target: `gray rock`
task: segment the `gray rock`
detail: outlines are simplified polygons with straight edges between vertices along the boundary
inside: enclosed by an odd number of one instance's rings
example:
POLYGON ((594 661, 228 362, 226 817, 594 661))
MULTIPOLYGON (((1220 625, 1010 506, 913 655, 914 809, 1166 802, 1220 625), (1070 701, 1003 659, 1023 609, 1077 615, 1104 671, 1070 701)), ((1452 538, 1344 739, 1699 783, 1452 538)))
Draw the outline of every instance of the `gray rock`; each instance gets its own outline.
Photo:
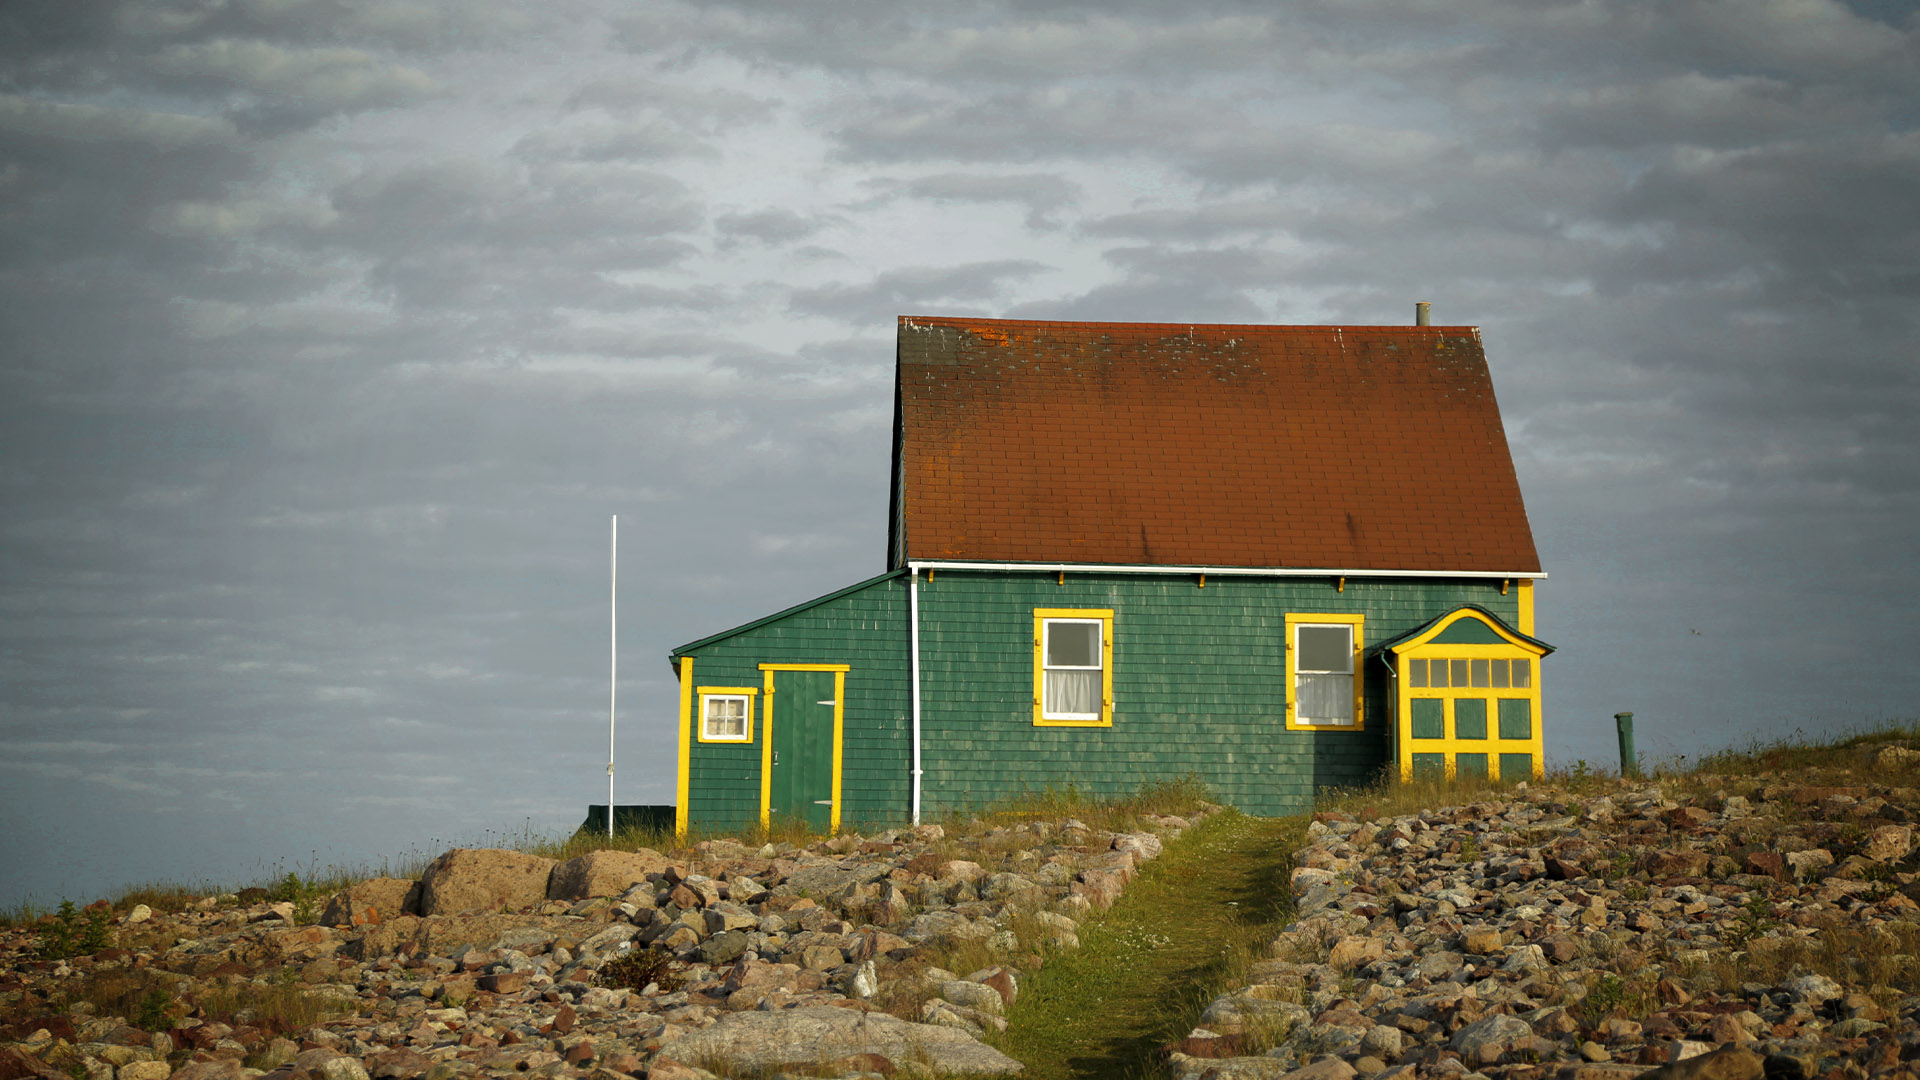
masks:
POLYGON ((971 940, 987 938, 995 932, 991 924, 972 920, 953 911, 925 912, 915 917, 903 932, 903 936, 911 942, 919 943, 934 939, 971 940))
POLYGON ((660 1056, 677 1061, 716 1061, 743 1071, 820 1066, 858 1054, 877 1054, 903 1066, 916 1062, 933 1071, 989 1075, 1011 1075, 1022 1070, 1021 1064, 958 1029, 901 1020, 885 1013, 865 1013, 829 1006, 811 1006, 771 1012, 746 1012, 724 1015, 710 1027, 672 1037, 660 1049, 660 1056))
POLYGON ((1822 975, 1810 974, 1792 979, 1784 985, 1795 1001, 1805 1002, 1816 1006, 1841 997, 1843 993, 1842 988, 1833 980, 1822 975))
POLYGON ((715 901, 704 908, 702 912, 707 933, 716 934, 727 931, 756 929, 761 918, 743 905, 728 901, 715 901))
POLYGON ((1400 1055, 1404 1048, 1404 1034, 1399 1028, 1386 1025, 1376 1025, 1363 1035, 1360 1044, 1362 1050, 1385 1061, 1392 1061, 1400 1055))
POLYGON ((1449 1045, 1471 1064, 1491 1064, 1523 1040, 1530 1040, 1533 1036, 1532 1028, 1524 1021, 1510 1015, 1494 1014, 1466 1026, 1456 1032, 1449 1045))
POLYGON ((702 959, 708 964, 718 964, 729 963, 740 958, 748 949, 750 942, 747 934, 739 930, 732 930, 717 934, 700 944, 698 951, 702 959))
POLYGON ((1356 1075, 1356 1071, 1342 1059, 1337 1057, 1328 1057, 1285 1073, 1283 1080, 1351 1080, 1356 1075))
POLYGON ((1001 1015, 1004 1011, 1004 1003, 999 992, 980 983, 963 980, 953 980, 942 983, 940 990, 940 996, 953 1003, 966 1006, 995 1015, 1001 1015))

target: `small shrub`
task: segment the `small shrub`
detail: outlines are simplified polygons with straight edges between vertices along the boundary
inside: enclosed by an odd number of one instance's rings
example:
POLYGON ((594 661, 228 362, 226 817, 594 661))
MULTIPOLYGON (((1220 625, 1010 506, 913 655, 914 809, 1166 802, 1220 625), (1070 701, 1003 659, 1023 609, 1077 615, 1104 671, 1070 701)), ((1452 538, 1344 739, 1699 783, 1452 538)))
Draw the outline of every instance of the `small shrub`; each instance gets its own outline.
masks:
POLYGON ((42 959, 51 960, 65 959, 81 954, 87 934, 91 932, 91 914, 89 915, 90 925, 85 930, 81 927, 79 911, 71 900, 63 899, 57 911, 41 934, 38 946, 38 953, 42 959))
POLYGON ((1625 1002, 1627 989, 1626 982, 1617 975, 1604 974, 1588 987, 1587 993, 1577 1008, 1578 1018, 1587 1029, 1596 1029, 1625 1002))
POLYGON ((175 1001, 172 993, 165 987, 155 986, 142 997, 130 1016, 131 1025, 144 1030, 157 1032, 172 1027, 172 1011, 175 1001))
POLYGON ((594 985, 605 988, 641 991, 651 984, 657 984, 661 992, 669 993, 680 988, 684 981, 681 976, 670 970, 671 956, 665 952, 642 948, 636 948, 626 952, 603 965, 594 980, 594 985))

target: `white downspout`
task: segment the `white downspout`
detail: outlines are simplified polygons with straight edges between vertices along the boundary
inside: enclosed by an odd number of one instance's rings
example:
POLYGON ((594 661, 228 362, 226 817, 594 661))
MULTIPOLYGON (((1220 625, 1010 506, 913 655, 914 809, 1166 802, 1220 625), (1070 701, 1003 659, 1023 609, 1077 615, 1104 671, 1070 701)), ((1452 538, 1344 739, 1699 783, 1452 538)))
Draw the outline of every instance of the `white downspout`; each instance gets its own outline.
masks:
POLYGON ((921 675, 919 637, 918 570, 912 569, 909 589, 909 621, 912 743, 911 776, 911 823, 917 826, 921 819, 921 786, 922 770, 921 747, 921 675))

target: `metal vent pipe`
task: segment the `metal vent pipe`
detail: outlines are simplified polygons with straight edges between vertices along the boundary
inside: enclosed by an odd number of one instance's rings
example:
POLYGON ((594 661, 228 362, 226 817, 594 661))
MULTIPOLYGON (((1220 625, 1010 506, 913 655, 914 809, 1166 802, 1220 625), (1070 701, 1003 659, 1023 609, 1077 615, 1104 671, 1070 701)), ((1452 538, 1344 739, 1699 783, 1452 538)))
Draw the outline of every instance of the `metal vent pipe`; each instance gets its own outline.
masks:
POLYGON ((1430 325, 1430 312, 1431 306, 1430 302, 1421 301, 1416 303, 1415 321, 1414 325, 1424 327, 1430 325))

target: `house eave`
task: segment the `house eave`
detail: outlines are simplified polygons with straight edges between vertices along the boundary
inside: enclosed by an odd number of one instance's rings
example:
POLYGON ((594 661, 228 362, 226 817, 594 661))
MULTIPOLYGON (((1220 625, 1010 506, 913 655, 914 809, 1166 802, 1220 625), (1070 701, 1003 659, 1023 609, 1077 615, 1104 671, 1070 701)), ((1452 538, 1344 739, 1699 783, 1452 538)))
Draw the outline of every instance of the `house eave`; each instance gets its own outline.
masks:
POLYGON ((1418 578, 1457 579, 1463 578, 1505 580, 1523 579, 1544 580, 1549 576, 1545 571, 1418 570, 1401 569, 1262 567, 1187 565, 1134 565, 1091 563, 1050 563, 993 561, 909 560, 906 566, 916 573, 923 570, 1002 571, 1024 571, 1054 573, 1100 573, 1271 577, 1418 578))

